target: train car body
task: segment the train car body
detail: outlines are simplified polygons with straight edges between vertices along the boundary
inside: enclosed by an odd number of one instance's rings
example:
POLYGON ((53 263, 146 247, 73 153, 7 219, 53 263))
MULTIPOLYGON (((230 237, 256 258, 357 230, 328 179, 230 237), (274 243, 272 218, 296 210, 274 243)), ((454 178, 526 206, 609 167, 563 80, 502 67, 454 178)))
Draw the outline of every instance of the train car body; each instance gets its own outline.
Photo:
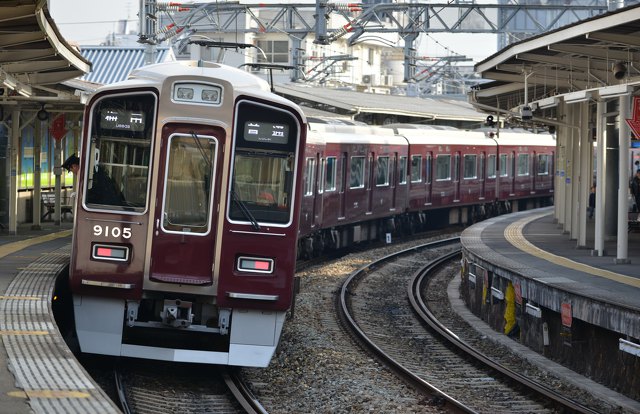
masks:
POLYGON ((310 257, 329 247, 341 247, 362 241, 380 239, 392 233, 417 231, 432 223, 437 225, 464 224, 499 213, 549 204, 553 195, 555 140, 551 134, 536 134, 521 130, 517 131, 461 130, 451 127, 398 124, 379 127, 311 124, 305 156, 304 191, 300 232, 300 253, 310 257))
POLYGON ((305 117, 296 105, 269 92, 266 82, 237 69, 211 63, 190 61, 148 66, 132 72, 128 80, 99 89, 86 107, 69 280, 73 294, 76 329, 82 352, 175 361, 266 367, 275 351, 286 314, 292 303, 301 182, 296 176, 301 169, 307 128, 305 117))

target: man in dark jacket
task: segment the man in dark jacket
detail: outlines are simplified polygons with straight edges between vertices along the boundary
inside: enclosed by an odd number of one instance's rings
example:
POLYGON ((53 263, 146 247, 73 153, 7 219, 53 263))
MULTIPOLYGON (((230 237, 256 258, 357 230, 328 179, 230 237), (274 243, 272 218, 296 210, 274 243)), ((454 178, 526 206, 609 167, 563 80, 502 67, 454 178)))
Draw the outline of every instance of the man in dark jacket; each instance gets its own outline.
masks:
MULTIPOLYGON (((631 192, 634 197, 636 212, 637 210, 640 214, 640 169, 638 169, 635 175, 632 180, 631 185, 631 192)), ((640 215, 639 213, 637 220, 640 221, 640 215)))

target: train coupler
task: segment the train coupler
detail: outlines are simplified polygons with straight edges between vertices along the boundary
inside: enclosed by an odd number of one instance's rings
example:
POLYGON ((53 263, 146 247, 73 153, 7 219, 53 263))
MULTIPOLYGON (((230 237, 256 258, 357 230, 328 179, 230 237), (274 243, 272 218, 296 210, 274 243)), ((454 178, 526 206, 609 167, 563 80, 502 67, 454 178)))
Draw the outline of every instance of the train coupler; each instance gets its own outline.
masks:
POLYGON ((163 310, 161 314, 162 322, 164 324, 173 327, 180 327, 185 328, 190 326, 194 316, 192 313, 192 302, 177 300, 165 300, 163 310))

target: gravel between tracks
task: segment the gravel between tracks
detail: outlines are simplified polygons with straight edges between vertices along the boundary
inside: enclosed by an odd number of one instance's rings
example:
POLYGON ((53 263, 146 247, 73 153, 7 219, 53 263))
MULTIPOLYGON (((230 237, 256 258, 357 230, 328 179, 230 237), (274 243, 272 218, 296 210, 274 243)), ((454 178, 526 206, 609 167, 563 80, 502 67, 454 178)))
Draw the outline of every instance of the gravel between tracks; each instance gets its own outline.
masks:
POLYGON ((346 256, 336 261, 316 266, 298 274, 301 278, 301 290, 296 300, 295 318, 286 322, 278 351, 267 369, 243 369, 246 379, 253 384, 253 391, 270 414, 294 413, 393 413, 438 413, 442 411, 410 387, 402 383, 387 369, 374 361, 357 346, 337 323, 334 306, 335 296, 345 278, 356 269, 373 260, 405 246, 394 246, 346 256))

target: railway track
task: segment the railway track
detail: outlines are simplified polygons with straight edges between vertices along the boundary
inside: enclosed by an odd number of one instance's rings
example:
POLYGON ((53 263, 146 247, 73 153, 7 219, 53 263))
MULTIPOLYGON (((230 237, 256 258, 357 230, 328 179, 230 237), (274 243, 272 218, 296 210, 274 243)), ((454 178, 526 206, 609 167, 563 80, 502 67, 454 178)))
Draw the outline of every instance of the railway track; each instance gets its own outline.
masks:
POLYGON ((407 285, 413 297, 417 292, 418 298, 410 300, 421 305, 418 314, 430 314, 421 298, 428 273, 457 255, 458 244, 456 239, 450 239, 420 246, 387 256, 352 273, 341 288, 337 301, 338 311, 343 323, 364 347, 405 380, 420 390, 431 399, 432 404, 439 404, 449 411, 460 412, 535 412, 542 413, 565 412, 597 412, 568 399, 550 389, 532 381, 522 375, 512 372, 468 345, 454 348, 442 335, 457 338, 447 327, 431 321, 438 328, 425 330, 424 323, 417 315, 407 299, 407 285), (471 353, 461 354, 461 348, 471 353))
POLYGON ((201 413, 234 414, 244 413, 253 414, 266 414, 267 412, 249 390, 238 370, 226 367, 197 365, 173 364, 169 365, 156 363, 151 366, 145 363, 135 363, 114 370, 115 385, 122 410, 126 414, 167 413, 201 413))

